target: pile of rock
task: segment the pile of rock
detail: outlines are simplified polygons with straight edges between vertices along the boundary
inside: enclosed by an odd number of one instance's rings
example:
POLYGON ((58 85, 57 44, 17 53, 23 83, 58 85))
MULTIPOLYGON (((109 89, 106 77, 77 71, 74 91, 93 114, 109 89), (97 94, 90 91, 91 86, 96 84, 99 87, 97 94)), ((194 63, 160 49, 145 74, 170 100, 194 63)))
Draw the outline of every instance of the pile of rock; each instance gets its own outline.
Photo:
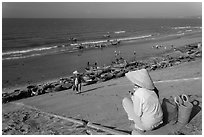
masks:
MULTIPOLYGON (((58 81, 60 82, 47 83, 42 85, 30 85, 28 86, 24 89, 17 89, 13 91, 15 92, 7 93, 2 93, 2 102, 4 103, 12 101, 17 100, 24 98, 35 96, 43 94, 52 92, 56 92, 72 88, 72 84, 69 82, 62 82, 62 80, 58 81)), ((63 81, 65 81, 64 78, 63 81)))
MULTIPOLYGON (((184 46, 179 48, 175 48, 170 51, 169 52, 158 57, 152 57, 145 60, 129 62, 125 62, 118 65, 113 64, 109 66, 95 68, 95 69, 86 70, 86 72, 81 74, 84 80, 83 86, 93 84, 98 82, 102 82, 115 78, 123 77, 128 71, 132 71, 144 68, 150 71, 154 71, 155 70, 173 66, 176 65, 186 62, 192 61, 196 58, 202 57, 202 45, 200 44, 195 43, 193 44, 184 46)), ((30 85, 25 89, 22 90, 18 89, 11 93, 3 93, 2 96, 2 102, 5 103, 11 101, 20 99, 39 95, 51 92, 56 92, 66 90, 72 88, 72 87, 74 80, 73 76, 66 78, 60 78, 60 80, 55 82, 47 83, 43 85, 30 85)))

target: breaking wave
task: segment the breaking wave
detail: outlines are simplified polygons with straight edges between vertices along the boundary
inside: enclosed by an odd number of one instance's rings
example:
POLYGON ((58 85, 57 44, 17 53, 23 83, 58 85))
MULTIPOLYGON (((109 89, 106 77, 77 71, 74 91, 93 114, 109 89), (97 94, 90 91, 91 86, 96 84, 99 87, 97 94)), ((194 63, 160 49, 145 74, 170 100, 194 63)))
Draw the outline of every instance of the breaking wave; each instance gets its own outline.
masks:
POLYGON ((40 51, 52 49, 59 47, 57 46, 50 46, 52 47, 47 47, 37 48, 24 50, 10 51, 2 53, 3 57, 5 55, 17 54, 21 54, 35 51, 40 51))

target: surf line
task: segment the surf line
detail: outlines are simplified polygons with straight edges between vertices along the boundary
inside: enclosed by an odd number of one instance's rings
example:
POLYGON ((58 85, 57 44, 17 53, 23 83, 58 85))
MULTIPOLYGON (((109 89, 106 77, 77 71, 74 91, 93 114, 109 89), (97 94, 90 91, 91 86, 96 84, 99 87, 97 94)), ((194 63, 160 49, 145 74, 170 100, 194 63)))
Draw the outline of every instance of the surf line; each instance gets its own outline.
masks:
MULTIPOLYGON (((157 81, 153 81, 154 84, 158 83, 162 83, 173 82, 178 82, 185 81, 196 80, 200 80, 203 78, 201 77, 194 77, 196 78, 192 78, 178 79, 169 80, 157 81)), ((132 83, 129 83, 123 84, 117 83, 120 85, 114 85, 117 86, 123 86, 132 85, 132 83)))

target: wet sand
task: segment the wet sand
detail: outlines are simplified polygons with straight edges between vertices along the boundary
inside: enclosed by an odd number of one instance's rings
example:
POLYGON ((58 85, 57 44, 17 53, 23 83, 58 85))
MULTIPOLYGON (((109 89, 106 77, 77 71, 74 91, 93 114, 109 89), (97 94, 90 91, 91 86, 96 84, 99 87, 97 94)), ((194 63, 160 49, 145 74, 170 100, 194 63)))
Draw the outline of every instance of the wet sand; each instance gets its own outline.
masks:
MULTIPOLYGON (((123 78, 115 79, 105 82, 95 84, 83 87, 83 93, 76 95, 71 89, 69 90, 53 93, 46 94, 16 101, 12 102, 15 103, 19 102, 29 106, 35 107, 43 112, 47 112, 53 114, 66 117, 71 117, 77 119, 81 119, 106 126, 125 131, 129 133, 131 130, 129 127, 131 122, 127 118, 127 116, 122 106, 121 102, 123 98, 129 96, 127 92, 133 88, 132 84, 124 77, 123 78)), ((198 101, 199 99, 199 107, 202 108, 202 59, 200 58, 194 61, 185 63, 172 67, 154 71, 151 71, 150 74, 155 84, 159 91, 161 101, 165 97, 173 96, 177 95, 184 94, 195 96, 198 101)), ((178 134, 193 134, 200 135, 202 132, 202 110, 201 108, 191 120, 189 124, 182 129, 178 134)), ((156 130, 149 132, 145 134, 160 134, 164 135, 173 134, 172 131, 175 126, 170 126, 172 125, 168 124, 156 130)), ((6 110, 8 104, 3 104, 3 110, 6 110)))
MULTIPOLYGON (((16 108, 15 103, 20 103, 25 104, 25 106, 37 108, 40 111, 35 115, 40 115, 41 112, 45 112, 49 114, 54 114, 65 117, 70 117, 76 119, 80 119, 110 127, 130 133, 131 130, 129 126, 131 122, 127 119, 127 115, 124 110, 121 103, 123 98, 129 96, 128 91, 133 89, 132 84, 124 77, 121 78, 82 87, 83 93, 79 94, 75 94, 71 89, 59 92, 50 93, 14 101, 11 103, 2 104, 2 111, 6 119, 9 115, 12 120, 13 117, 13 113, 19 115, 26 114, 24 113, 32 114, 32 111, 26 110, 26 112, 22 111, 22 108, 12 109, 16 108)), ((159 70, 151 71, 150 74, 155 84, 159 91, 160 96, 160 100, 176 95, 185 94, 193 96, 199 101, 199 105, 198 109, 188 125, 182 129, 181 134, 193 134, 200 135, 202 132, 202 84, 202 58, 197 58, 195 61, 187 62, 174 66, 159 70)), ((200 35, 191 35, 180 39, 166 40, 159 42, 150 42, 147 46, 154 45, 157 43, 162 44, 168 44, 173 43, 177 47, 201 41, 200 35)), ((156 130, 145 134, 164 134, 162 135, 176 134, 172 132, 174 126, 168 124, 156 130)), ((21 79, 15 81, 25 82, 29 79, 35 80, 39 80, 35 74, 36 73, 26 72, 20 69, 19 72, 23 73, 21 79), (32 78, 27 74, 32 73, 32 78)), ((70 124, 70 127, 73 132, 60 131, 55 134, 76 134, 79 128, 74 128, 79 126, 70 124)), ((63 73, 56 69, 50 68, 50 70, 39 71, 39 74, 43 74, 47 75, 55 72, 58 73, 63 73)), ((59 119, 54 119, 55 124, 52 124, 47 128, 45 130, 44 134, 52 134, 53 132, 48 132, 48 128, 54 129, 56 124, 60 124, 59 119)), ((39 127, 39 130, 35 132, 28 132, 25 134, 43 134, 43 132, 38 131, 43 127, 39 127)), ((79 134, 88 134, 86 128, 80 129, 79 134)), ((38 122, 45 118, 45 116, 37 117, 33 120, 39 120, 38 122)), ((28 62, 26 63, 36 67, 32 68, 40 67, 33 64, 36 62, 28 62)), ((53 123, 53 118, 48 117, 47 122, 53 123)), ((4 127, 11 127, 7 122, 3 122, 4 127)), ((9 79, 9 73, 8 69, 6 74, 9 79)), ((15 80, 10 77, 11 81, 15 80)), ((12 84, 7 83, 10 87, 12 84)), ((66 67, 62 68, 66 70, 66 67)), ((17 134, 21 134, 18 131, 17 134)), ((11 120, 10 124, 12 124, 11 120)))
POLYGON ((157 50, 151 47, 157 44, 167 46, 167 50, 172 44, 176 47, 182 46, 186 44, 189 44, 202 41, 202 34, 199 32, 183 36, 165 37, 160 37, 155 39, 151 39, 135 41, 126 41, 122 43, 120 47, 109 47, 102 50, 91 50, 87 52, 79 53, 73 53, 70 55, 66 53, 59 54, 48 56, 23 59, 22 60, 4 61, 2 63, 2 84, 3 90, 11 90, 23 86, 30 84, 37 83, 41 83, 49 80, 58 79, 61 77, 66 77, 70 75, 75 69, 83 73, 86 66, 88 60, 93 64, 95 60, 99 60, 98 66, 101 66, 105 64, 107 65, 111 63, 114 59, 114 54, 113 54, 115 50, 121 50, 122 55, 125 59, 130 60, 133 58, 133 51, 135 50, 135 46, 137 46, 137 51, 136 58, 139 60, 143 58, 149 57, 166 51, 162 48, 157 50), (77 60, 74 63, 73 60, 77 60), (103 55, 106 54, 106 56, 103 55))

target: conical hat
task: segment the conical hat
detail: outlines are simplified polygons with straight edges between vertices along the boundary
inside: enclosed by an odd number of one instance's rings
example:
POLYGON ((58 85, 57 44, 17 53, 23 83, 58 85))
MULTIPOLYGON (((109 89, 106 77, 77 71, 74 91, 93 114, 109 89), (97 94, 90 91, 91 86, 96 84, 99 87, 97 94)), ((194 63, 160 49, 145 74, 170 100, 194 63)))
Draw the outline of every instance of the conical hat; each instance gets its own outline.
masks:
POLYGON ((143 88, 145 88, 151 90, 155 88, 155 87, 150 76, 149 75, 149 74, 146 69, 140 69, 142 70, 132 71, 125 74, 128 79, 133 83, 142 87, 143 88))
POLYGON ((79 74, 77 70, 76 70, 72 73, 75 74, 79 74))

